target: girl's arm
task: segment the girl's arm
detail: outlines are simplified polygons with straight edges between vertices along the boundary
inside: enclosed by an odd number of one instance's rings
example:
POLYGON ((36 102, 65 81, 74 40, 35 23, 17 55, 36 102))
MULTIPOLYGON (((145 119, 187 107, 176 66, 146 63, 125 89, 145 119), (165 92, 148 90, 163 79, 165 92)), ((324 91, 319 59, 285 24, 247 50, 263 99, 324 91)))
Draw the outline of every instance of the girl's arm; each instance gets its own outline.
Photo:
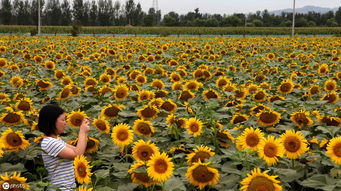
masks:
POLYGON ((78 138, 77 145, 76 147, 67 144, 67 146, 57 155, 61 158, 68 159, 73 159, 77 156, 82 155, 85 151, 87 143, 87 134, 90 129, 90 121, 87 117, 86 119, 84 119, 80 127, 78 138))

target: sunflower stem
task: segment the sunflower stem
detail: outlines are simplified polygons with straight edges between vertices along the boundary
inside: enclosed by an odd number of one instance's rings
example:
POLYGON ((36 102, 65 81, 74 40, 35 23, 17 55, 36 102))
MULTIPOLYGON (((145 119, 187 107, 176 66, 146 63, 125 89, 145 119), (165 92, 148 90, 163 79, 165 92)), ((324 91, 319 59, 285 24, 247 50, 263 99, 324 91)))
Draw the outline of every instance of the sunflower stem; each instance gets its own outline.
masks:
POLYGON ((295 166, 295 162, 293 158, 292 160, 292 168, 293 170, 295 166))
POLYGON ((165 191, 165 181, 163 181, 162 184, 162 191, 165 191))

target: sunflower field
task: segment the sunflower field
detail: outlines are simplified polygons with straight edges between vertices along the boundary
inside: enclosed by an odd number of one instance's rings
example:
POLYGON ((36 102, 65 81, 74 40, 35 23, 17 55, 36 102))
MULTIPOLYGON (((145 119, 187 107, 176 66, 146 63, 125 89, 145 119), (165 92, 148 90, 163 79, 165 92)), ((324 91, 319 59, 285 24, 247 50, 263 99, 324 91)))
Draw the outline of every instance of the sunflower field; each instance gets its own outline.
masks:
POLYGON ((76 190, 90 191, 131 190, 156 190, 179 191, 185 190, 268 191, 293 190, 308 191, 341 191, 341 104, 339 100, 341 83, 341 38, 337 37, 170 37, 130 37, 0 36, 0 190, 6 190, 6 184, 10 190, 45 190, 50 184, 41 156, 40 142, 44 135, 37 130, 39 109, 54 100, 67 112, 68 127, 60 138, 72 145, 76 145, 80 125, 85 117, 89 117, 92 123, 85 155, 75 157, 74 168, 77 185, 76 190), (22 185, 18 189, 12 185, 22 185))

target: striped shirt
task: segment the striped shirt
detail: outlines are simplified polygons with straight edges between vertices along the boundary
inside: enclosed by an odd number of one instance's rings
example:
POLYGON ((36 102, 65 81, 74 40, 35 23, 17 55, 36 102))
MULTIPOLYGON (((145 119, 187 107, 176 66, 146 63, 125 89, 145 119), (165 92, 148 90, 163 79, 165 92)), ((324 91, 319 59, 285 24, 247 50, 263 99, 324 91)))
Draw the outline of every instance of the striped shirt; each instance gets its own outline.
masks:
POLYGON ((50 181, 53 185, 53 187, 57 187, 63 191, 67 191, 72 190, 76 187, 74 172, 73 164, 73 160, 63 159, 58 157, 58 154, 66 147, 66 143, 62 139, 58 139, 51 137, 45 137, 41 142, 41 148, 47 152, 47 153, 42 152, 42 156, 44 164, 48 172, 48 176, 50 181))

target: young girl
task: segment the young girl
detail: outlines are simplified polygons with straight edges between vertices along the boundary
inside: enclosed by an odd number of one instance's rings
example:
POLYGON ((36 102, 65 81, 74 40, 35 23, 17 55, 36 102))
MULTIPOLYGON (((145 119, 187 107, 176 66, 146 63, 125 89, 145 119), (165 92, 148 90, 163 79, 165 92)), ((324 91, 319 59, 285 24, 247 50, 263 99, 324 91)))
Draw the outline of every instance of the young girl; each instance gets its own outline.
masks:
POLYGON ((76 156, 81 155, 85 152, 86 147, 87 143, 87 134, 90 129, 90 120, 87 118, 84 119, 80 127, 79 132, 77 146, 75 147, 68 144, 58 137, 65 129, 67 124, 65 118, 65 113, 62 108, 55 104, 48 104, 41 109, 39 113, 38 126, 39 130, 45 134, 45 136, 41 142, 41 148, 47 152, 42 154, 43 162, 48 172, 48 176, 50 181, 53 185, 53 187, 65 191, 71 191, 76 187, 73 164, 73 160, 76 156))

